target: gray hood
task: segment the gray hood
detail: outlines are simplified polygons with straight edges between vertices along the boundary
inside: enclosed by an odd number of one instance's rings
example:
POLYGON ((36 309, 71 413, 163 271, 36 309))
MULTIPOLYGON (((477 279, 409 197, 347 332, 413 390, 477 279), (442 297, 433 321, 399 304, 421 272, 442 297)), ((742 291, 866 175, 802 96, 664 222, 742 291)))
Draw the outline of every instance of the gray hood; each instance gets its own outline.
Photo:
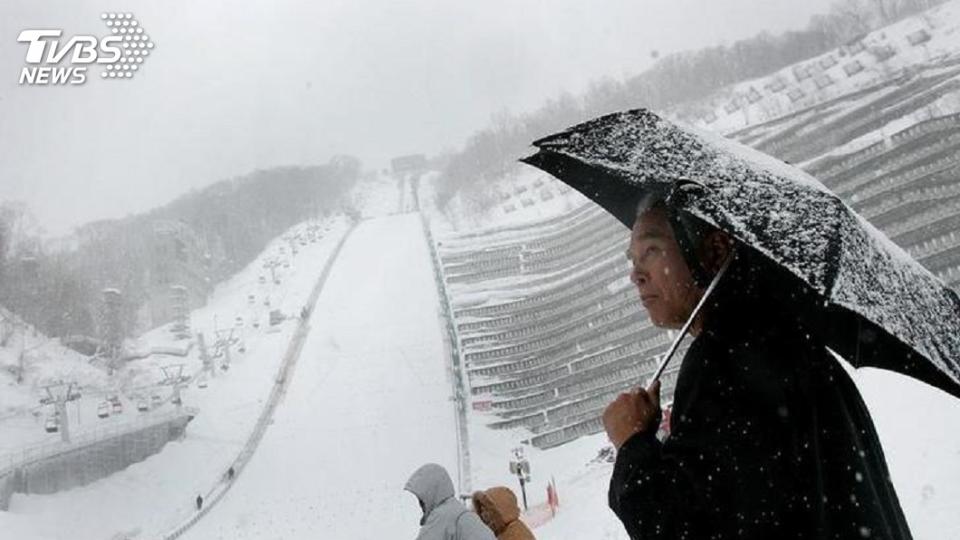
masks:
POLYGON ((424 506, 424 520, 437 507, 444 501, 454 496, 455 492, 452 480, 446 470, 440 465, 433 463, 429 463, 422 466, 415 471, 407 482, 404 489, 416 495, 424 506))

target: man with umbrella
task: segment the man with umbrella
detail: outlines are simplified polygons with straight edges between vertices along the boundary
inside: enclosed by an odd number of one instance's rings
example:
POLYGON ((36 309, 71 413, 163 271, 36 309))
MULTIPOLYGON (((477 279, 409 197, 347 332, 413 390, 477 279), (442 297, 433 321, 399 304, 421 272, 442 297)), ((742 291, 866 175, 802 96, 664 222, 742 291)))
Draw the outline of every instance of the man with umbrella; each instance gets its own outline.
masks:
POLYGON ((540 152, 524 160, 551 173, 605 207, 632 230, 628 256, 634 266, 630 276, 654 325, 690 332, 695 338, 682 361, 676 384, 669 437, 661 443, 655 436, 660 414, 659 382, 620 395, 603 413, 604 426, 617 451, 608 502, 633 538, 804 538, 911 538, 910 532, 894 490, 871 418, 856 388, 834 355, 844 355, 854 366, 869 365, 898 370, 960 396, 960 303, 955 294, 886 240, 820 184, 802 172, 723 139, 682 129, 642 109, 604 117, 536 142, 540 152))

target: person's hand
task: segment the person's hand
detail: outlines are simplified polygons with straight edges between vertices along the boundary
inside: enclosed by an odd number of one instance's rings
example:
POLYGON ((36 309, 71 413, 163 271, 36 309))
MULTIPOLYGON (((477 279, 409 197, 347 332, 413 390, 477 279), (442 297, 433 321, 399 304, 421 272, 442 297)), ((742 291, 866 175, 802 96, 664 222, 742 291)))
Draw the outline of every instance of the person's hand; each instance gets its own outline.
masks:
POLYGON ((617 450, 634 434, 658 428, 661 416, 660 401, 660 383, 658 379, 649 390, 640 388, 621 394, 611 403, 607 407, 602 416, 603 424, 608 437, 617 450))

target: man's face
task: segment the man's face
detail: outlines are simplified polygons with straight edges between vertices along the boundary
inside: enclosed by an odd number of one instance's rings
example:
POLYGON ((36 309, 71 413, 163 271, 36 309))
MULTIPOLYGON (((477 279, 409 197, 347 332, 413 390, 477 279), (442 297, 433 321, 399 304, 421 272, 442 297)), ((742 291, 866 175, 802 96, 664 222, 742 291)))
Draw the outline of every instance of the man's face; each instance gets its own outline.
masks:
POLYGON ((632 229, 631 242, 627 254, 633 265, 630 277, 632 282, 637 288, 643 303, 654 325, 664 328, 680 328, 686 322, 703 292, 697 286, 676 241, 666 215, 666 211, 661 208, 656 208, 646 212, 637 218, 632 229))

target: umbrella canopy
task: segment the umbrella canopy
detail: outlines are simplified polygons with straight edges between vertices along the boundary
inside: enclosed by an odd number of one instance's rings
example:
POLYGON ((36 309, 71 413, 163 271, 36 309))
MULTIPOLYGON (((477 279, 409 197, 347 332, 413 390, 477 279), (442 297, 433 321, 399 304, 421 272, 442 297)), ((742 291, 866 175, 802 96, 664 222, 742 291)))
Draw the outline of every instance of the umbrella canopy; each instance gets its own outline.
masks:
POLYGON ((960 397, 960 297, 810 175, 790 165, 725 138, 676 125, 647 110, 639 109, 603 116, 534 142, 539 151, 521 161, 546 171, 598 203, 630 228, 635 220, 637 200, 651 192, 663 193, 672 209, 696 217, 720 229, 788 271, 823 298, 819 314, 829 331, 827 345, 855 365, 879 367, 910 375, 960 397))

